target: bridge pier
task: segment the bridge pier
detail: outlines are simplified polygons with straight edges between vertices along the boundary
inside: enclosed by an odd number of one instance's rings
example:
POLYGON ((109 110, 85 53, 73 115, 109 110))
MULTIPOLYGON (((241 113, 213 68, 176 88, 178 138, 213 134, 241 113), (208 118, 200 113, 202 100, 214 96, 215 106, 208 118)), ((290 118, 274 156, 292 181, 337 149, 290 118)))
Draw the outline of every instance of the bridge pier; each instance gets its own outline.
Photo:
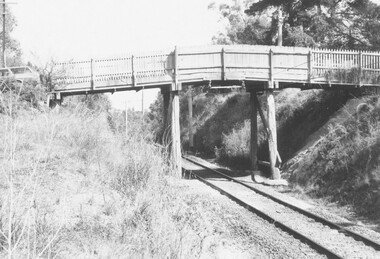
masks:
POLYGON ((177 83, 178 84, 173 84, 170 95, 171 99, 170 111, 171 115, 171 154, 174 172, 177 177, 180 178, 182 177, 182 160, 181 151, 180 128, 180 115, 179 96, 179 92, 181 89, 181 84, 177 83))
POLYGON ((280 171, 278 167, 277 168, 278 163, 281 163, 281 159, 278 152, 277 145, 277 136, 276 123, 275 112, 274 89, 269 87, 265 90, 266 106, 267 116, 265 117, 264 113, 259 101, 257 94, 258 90, 254 89, 247 89, 250 93, 250 114, 251 128, 250 151, 250 169, 252 172, 252 177, 259 172, 258 164, 260 163, 265 165, 269 165, 270 169, 270 174, 272 179, 280 179, 280 171), (265 130, 267 136, 269 152, 269 163, 260 161, 258 159, 258 123, 257 116, 259 114, 265 130))
POLYGON ((268 125, 268 138, 269 156, 270 164, 271 178, 274 179, 280 179, 280 172, 278 168, 276 166, 278 158, 279 158, 277 146, 277 135, 276 122, 275 103, 273 91, 273 88, 271 88, 266 91, 267 113, 268 125))
POLYGON ((258 169, 258 156, 257 158, 258 150, 258 133, 257 122, 258 124, 257 117, 258 106, 257 99, 257 92, 252 90, 250 92, 250 113, 251 129, 250 150, 250 168, 252 172, 252 177, 257 173, 258 169))
POLYGON ((61 106, 62 104, 63 99, 62 96, 58 93, 56 94, 48 94, 47 99, 47 106, 50 108, 55 108, 57 106, 61 106))
POLYGON ((169 126, 169 115, 170 97, 170 92, 169 90, 165 88, 161 88, 161 92, 163 99, 163 114, 162 112, 163 118, 163 130, 162 134, 161 139, 163 145, 167 145, 170 142, 168 138, 169 126))
POLYGON ((189 122, 189 126, 188 124, 189 130, 189 147, 192 152, 194 148, 194 143, 193 126, 193 101, 192 92, 192 88, 193 87, 189 86, 188 97, 188 104, 189 116, 188 114, 189 122))

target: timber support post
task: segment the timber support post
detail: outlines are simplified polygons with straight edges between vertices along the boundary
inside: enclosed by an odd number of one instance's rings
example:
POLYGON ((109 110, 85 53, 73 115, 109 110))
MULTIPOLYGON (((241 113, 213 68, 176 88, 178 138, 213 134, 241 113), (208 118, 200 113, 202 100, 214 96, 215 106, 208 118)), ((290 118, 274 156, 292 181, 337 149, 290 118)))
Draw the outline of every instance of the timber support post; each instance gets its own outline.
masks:
POLYGON ((258 150, 258 124, 257 117, 258 107, 257 96, 257 92, 251 89, 250 94, 250 112, 251 130, 250 151, 250 168, 252 172, 252 178, 254 175, 258 170, 258 156, 257 158, 258 150))
POLYGON ((178 50, 175 46, 174 55, 174 76, 170 94, 171 98, 170 104, 171 122, 171 154, 173 166, 174 173, 178 178, 182 178, 182 158, 181 150, 180 127, 180 112, 179 97, 179 93, 182 89, 182 85, 179 81, 179 73, 178 50))
POLYGON ((273 53, 272 48, 269 52, 269 62, 270 66, 269 75, 270 77, 268 83, 268 88, 266 92, 267 113, 268 131, 268 138, 269 158, 270 166, 271 178, 276 180, 280 178, 280 171, 276 166, 278 154, 277 145, 277 137, 276 116, 275 107, 274 92, 276 84, 274 80, 274 64, 273 53))
POLYGON ((170 90, 165 88, 161 88, 161 92, 163 99, 163 109, 162 113, 163 119, 163 125, 162 140, 162 144, 166 146, 168 144, 168 140, 167 136, 169 128, 169 113, 170 95, 170 90))
POLYGON ((50 108, 55 108, 57 106, 61 106, 62 104, 63 98, 59 92, 57 93, 49 94, 47 97, 47 106, 50 108))
POLYGON ((280 179, 280 172, 279 170, 276 166, 278 153, 277 148, 277 134, 276 125, 275 102, 274 98, 273 89, 269 88, 266 92, 267 109, 268 131, 268 136, 269 158, 270 164, 271 178, 274 179, 280 179))
POLYGON ((188 95, 188 100, 189 120, 188 118, 189 126, 188 124, 189 130, 189 147, 192 152, 194 145, 193 127, 193 103, 192 88, 193 87, 189 86, 188 95))
POLYGON ((177 177, 180 178, 182 177, 182 161, 181 150, 180 127, 180 120, 179 122, 180 117, 179 94, 179 89, 181 88, 181 84, 177 84, 176 86, 172 85, 176 88, 171 90, 171 106, 170 104, 171 112, 171 140, 172 138, 171 147, 171 154, 173 165, 174 172, 177 177))

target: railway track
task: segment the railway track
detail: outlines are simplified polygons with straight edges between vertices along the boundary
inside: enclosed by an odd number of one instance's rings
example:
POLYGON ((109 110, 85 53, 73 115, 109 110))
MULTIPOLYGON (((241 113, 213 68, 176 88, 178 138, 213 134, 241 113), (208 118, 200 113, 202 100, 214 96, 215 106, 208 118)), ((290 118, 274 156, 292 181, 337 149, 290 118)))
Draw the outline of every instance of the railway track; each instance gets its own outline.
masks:
POLYGON ((192 163, 214 174, 217 178, 206 179, 192 170, 191 173, 194 177, 209 186, 215 189, 235 202, 281 229, 294 237, 307 244, 320 253, 325 255, 329 258, 380 258, 380 244, 358 233, 352 231, 317 215, 311 212, 287 202, 250 185, 209 167, 202 163, 185 156, 183 158, 192 163))

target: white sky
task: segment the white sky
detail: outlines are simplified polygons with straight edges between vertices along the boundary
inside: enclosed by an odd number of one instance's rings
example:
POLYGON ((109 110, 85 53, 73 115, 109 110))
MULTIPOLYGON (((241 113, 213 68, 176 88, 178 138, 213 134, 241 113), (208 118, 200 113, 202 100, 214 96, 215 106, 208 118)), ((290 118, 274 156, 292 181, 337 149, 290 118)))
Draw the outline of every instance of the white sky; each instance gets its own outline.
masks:
MULTIPOLYGON (((207 9, 209 2, 228 2, 228 0, 7 0, 7 2, 16 1, 17 5, 11 5, 12 11, 17 20, 17 26, 12 36, 20 41, 26 62, 30 60, 38 65, 42 65, 52 58, 56 60, 84 59, 108 56, 115 56, 138 51, 172 48, 176 45, 199 45, 210 44, 212 36, 216 34, 220 27, 217 14, 207 9)), ((124 102, 126 98, 130 106, 141 110, 141 93, 130 92, 116 93, 111 97, 116 107, 121 109, 125 106, 124 102)), ((146 91, 144 95, 145 110, 155 98, 157 91, 146 91)), ((380 4, 380 0, 372 1, 380 4)))

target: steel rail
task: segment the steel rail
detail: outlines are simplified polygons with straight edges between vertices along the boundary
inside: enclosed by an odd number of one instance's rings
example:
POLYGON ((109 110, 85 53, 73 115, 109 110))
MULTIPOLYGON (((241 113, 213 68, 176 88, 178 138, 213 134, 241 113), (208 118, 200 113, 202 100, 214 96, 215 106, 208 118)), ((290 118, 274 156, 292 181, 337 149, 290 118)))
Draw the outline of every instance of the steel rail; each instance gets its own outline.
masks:
POLYGON ((298 207, 278 198, 254 187, 246 184, 227 175, 221 172, 206 166, 187 157, 183 157, 187 160, 195 164, 213 172, 226 178, 231 181, 238 183, 256 192, 261 195, 266 197, 278 203, 304 215, 318 222, 337 230, 342 233, 353 238, 357 241, 361 241, 367 245, 372 247, 380 252, 380 244, 372 240, 346 228, 340 226, 326 219, 311 212, 298 207))
POLYGON ((191 172, 189 173, 193 175, 199 180, 219 192, 246 209, 262 218, 272 224, 276 227, 289 234, 302 242, 308 244, 312 248, 318 252, 325 255, 329 258, 340 258, 338 259, 344 258, 335 253, 312 239, 309 238, 295 230, 280 222, 276 220, 264 212, 259 210, 256 208, 246 203, 235 196, 215 185, 200 176, 197 173, 191 172))

